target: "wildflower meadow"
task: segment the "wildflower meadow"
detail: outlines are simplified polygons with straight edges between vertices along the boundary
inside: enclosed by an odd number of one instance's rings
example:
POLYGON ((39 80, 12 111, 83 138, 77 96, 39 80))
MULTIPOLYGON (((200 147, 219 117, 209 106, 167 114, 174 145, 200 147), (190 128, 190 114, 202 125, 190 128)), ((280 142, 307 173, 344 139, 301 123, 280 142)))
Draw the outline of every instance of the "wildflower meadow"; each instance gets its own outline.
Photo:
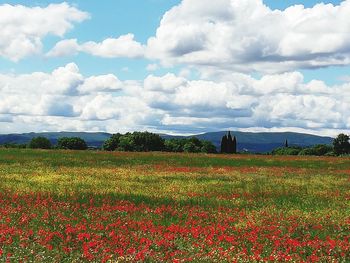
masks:
POLYGON ((320 157, 282 157, 258 155, 225 155, 158 153, 137 153, 11 149, 0 149, 0 262, 350 262, 350 158, 320 157))

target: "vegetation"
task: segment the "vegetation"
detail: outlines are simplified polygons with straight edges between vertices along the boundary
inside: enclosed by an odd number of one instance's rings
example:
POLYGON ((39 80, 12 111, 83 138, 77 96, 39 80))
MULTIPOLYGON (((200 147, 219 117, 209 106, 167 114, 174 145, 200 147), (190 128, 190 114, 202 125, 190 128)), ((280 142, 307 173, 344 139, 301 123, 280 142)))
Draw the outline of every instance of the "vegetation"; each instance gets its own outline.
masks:
POLYGON ((289 147, 283 147, 277 148, 274 150, 272 152, 273 155, 299 155, 299 154, 303 149, 302 147, 296 146, 291 146, 289 147))
POLYGON ((299 155, 308 155, 319 156, 334 155, 333 151, 333 147, 329 145, 315 145, 315 146, 307 148, 302 149, 299 153, 299 155))
POLYGON ((221 153, 225 153, 230 154, 237 153, 237 142, 236 137, 232 138, 231 133, 229 130, 228 135, 225 134, 222 138, 221 143, 221 153))
POLYGON ((76 152, 42 150, 0 149, 0 262, 206 262, 350 262, 350 246, 348 240, 350 232, 350 214, 348 181, 350 168, 350 159, 342 157, 300 157, 237 155, 202 155, 183 153, 137 153, 80 151, 76 152))
POLYGON ((330 156, 334 155, 333 148, 332 146, 328 145, 315 145, 315 146, 304 148, 297 146, 282 147, 274 149, 272 152, 273 155, 299 155, 322 156, 326 156, 326 155, 330 156))
POLYGON ((170 152, 178 152, 197 153, 201 152, 204 153, 217 153, 216 148, 212 143, 208 141, 200 140, 194 137, 187 139, 174 139, 166 140, 165 143, 165 151, 170 152))
POLYGON ((276 148, 276 149, 272 151, 272 155, 299 155, 328 156, 332 156, 336 155, 337 156, 350 154, 350 136, 343 134, 339 134, 333 141, 333 145, 318 144, 311 147, 304 148, 297 146, 289 146, 288 141, 285 141, 285 147, 276 148))
POLYGON ((88 148, 86 143, 83 139, 76 137, 63 137, 59 139, 58 138, 57 147, 58 149, 62 149, 77 150, 85 150, 88 148))
MULTIPOLYGON (((147 132, 134 132, 132 133, 121 134, 119 133, 115 134, 105 141, 102 148, 107 151, 123 151, 138 152, 161 151, 171 152, 206 153, 215 153, 218 151, 211 141, 201 140, 195 137, 183 139, 172 139, 164 140, 160 135, 147 132)), ((337 156, 350 154, 350 136, 343 134, 339 134, 333 141, 333 145, 319 144, 305 148, 290 144, 286 139, 283 147, 276 148, 270 153, 273 155, 300 155, 305 156, 309 155, 318 156, 337 156)), ((2 145, 3 148, 19 148, 48 149, 53 147, 48 139, 42 136, 31 139, 28 145, 24 144, 8 143, 2 145)), ((87 149, 87 143, 82 139, 78 137, 64 137, 59 139, 55 148, 62 149, 83 150, 87 149)), ((232 139, 231 132, 229 132, 222 137, 220 149, 221 153, 233 154, 237 152, 237 141, 235 135, 232 139)))
POLYGON ((348 135, 343 134, 339 134, 334 140, 333 143, 334 151, 336 155, 339 155, 350 154, 350 144, 349 139, 350 139, 348 135))
POLYGON ((210 142, 200 140, 194 137, 189 139, 178 139, 164 140, 160 135, 147 132, 135 132, 133 133, 127 133, 124 135, 118 133, 111 136, 111 138, 105 141, 103 145, 103 149, 109 151, 119 151, 142 152, 156 151, 179 152, 189 152, 196 153, 200 152, 209 153, 215 153, 216 149, 214 145, 210 142))
POLYGON ((36 149, 51 149, 52 147, 50 140, 44 137, 36 137, 32 139, 28 145, 29 148, 36 149))
POLYGON ((27 148, 27 145, 26 144, 10 143, 4 143, 6 144, 0 145, 0 147, 4 148, 8 148, 21 149, 27 148))

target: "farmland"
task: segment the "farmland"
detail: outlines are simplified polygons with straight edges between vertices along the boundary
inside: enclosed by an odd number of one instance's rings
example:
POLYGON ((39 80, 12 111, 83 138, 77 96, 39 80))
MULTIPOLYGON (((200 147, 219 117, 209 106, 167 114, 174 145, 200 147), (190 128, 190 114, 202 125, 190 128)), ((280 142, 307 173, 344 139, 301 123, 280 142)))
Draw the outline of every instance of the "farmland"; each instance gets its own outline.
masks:
POLYGON ((200 154, 95 152, 91 151, 72 151, 0 149, 0 261, 19 262, 78 262, 85 261, 108 262, 259 262, 350 262, 350 159, 330 157, 281 157, 250 155, 210 155, 200 154))

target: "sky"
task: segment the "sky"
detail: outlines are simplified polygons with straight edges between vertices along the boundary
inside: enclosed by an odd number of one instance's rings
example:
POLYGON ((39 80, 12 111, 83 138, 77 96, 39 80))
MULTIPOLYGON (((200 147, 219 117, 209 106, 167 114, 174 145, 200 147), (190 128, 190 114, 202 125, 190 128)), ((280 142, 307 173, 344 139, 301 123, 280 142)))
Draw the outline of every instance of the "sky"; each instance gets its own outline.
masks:
POLYGON ((263 132, 290 131, 332 136, 350 131, 350 19, 350 0, 334 1, 217 0, 182 0, 110 0, 98 1, 93 0, 51 1, 12 0, 0 2, 0 134, 12 133, 58 131, 103 131, 112 133, 134 131, 147 131, 172 134, 191 134, 224 130, 263 132))

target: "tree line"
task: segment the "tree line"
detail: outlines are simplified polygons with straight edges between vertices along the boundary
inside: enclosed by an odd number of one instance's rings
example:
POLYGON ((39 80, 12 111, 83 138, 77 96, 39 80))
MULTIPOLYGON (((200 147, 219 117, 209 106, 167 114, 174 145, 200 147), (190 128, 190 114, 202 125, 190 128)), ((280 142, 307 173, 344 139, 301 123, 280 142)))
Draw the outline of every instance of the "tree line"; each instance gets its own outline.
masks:
POLYGON ((339 134, 333 141, 332 145, 328 145, 320 144, 305 148, 298 146, 293 145, 289 145, 288 140, 285 141, 284 147, 277 148, 272 151, 272 155, 297 155, 304 156, 308 155, 319 156, 333 156, 350 155, 350 137, 345 134, 339 134))
POLYGON ((131 133, 122 134, 118 133, 113 135, 107 140, 103 143, 102 149, 108 151, 125 151, 140 152, 159 151, 172 152, 205 153, 216 153, 217 151, 215 146, 211 142, 199 139, 195 137, 189 138, 173 139, 167 140, 163 139, 160 135, 148 132, 135 132, 131 133))
MULTIPOLYGON (((117 133, 113 135, 103 143, 102 150, 109 151, 120 151, 143 152, 155 151, 174 152, 203 153, 218 153, 216 147, 212 142, 204 140, 200 140, 196 137, 188 138, 163 139, 160 135, 148 132, 134 132, 123 134, 117 133)), ((339 134, 333 141, 333 145, 324 145, 322 144, 304 148, 299 146, 292 145, 286 140, 283 147, 276 148, 269 154, 276 155, 303 155, 326 156, 350 155, 350 139, 349 135, 343 134, 339 134)), ((27 144, 19 144, 7 143, 1 147, 10 148, 54 149, 85 150, 89 147, 84 140, 78 137, 64 137, 58 139, 57 144, 53 145, 49 139, 40 136, 34 138, 27 144)), ((230 131, 222 137, 220 148, 220 153, 229 154, 237 153, 237 140, 235 136, 232 136, 230 131)))
MULTIPOLYGON (((134 133, 119 134, 121 133, 114 134, 102 144, 102 150, 109 151, 147 152, 153 151, 174 152, 203 153, 217 153, 216 147, 209 141, 201 140, 195 137, 187 138, 165 140, 160 135, 148 132, 132 132, 134 133)), ((34 138, 27 144, 15 144, 11 143, 2 145, 6 148, 20 148, 43 149, 57 149, 80 150, 84 150, 88 149, 87 143, 82 139, 78 137, 67 137, 59 138, 56 145, 53 145, 49 139, 45 137, 40 136, 34 138)))
POLYGON ((45 137, 39 136, 40 137, 35 137, 31 139, 31 141, 27 144, 5 143, 7 144, 2 145, 3 147, 8 148, 21 148, 42 149, 61 149, 80 150, 84 150, 88 149, 88 146, 86 142, 82 139, 78 137, 65 137, 59 138, 56 145, 53 145, 49 139, 45 137))

